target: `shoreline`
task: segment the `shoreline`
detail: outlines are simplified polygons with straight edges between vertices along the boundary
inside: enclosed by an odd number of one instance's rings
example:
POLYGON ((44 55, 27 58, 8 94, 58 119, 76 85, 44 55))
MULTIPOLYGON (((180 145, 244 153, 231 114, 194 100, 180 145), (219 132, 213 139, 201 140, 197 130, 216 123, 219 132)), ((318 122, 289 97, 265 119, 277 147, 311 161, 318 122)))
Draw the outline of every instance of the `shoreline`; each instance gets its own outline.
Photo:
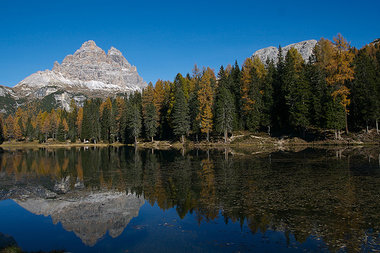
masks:
POLYGON ((0 145, 0 148, 64 148, 85 147, 109 147, 114 146, 112 147, 126 146, 126 144, 118 143, 110 143, 112 144, 104 143, 99 143, 95 144, 91 143, 46 143, 26 142, 4 142, 4 143, 0 145))
MULTIPOLYGON (((190 141, 184 143, 164 141, 144 142, 137 142, 137 148, 164 149, 172 149, 195 148, 216 148, 214 149, 223 148, 266 148, 270 149, 274 148, 279 149, 287 147, 330 147, 338 146, 342 147, 357 146, 380 146, 380 142, 353 142, 341 140, 332 140, 308 142, 304 141, 294 141, 294 139, 289 139, 286 141, 279 139, 276 140, 246 143, 247 142, 236 142, 238 143, 230 142, 225 143, 223 142, 207 142, 205 141, 197 143, 190 141)), ((57 142, 49 143, 25 142, 5 142, 0 145, 0 148, 41 148, 67 148, 98 147, 102 148, 107 147, 120 147, 125 146, 134 147, 134 144, 112 143, 55 143, 57 142)))

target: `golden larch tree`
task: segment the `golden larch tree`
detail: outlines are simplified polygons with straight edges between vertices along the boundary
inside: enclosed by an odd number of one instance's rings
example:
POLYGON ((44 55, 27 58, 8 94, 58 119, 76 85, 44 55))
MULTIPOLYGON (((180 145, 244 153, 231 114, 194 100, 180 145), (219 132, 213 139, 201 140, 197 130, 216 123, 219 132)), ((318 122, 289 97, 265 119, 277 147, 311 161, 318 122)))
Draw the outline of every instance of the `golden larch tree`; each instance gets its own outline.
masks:
POLYGON ((77 128, 78 126, 77 132, 78 130, 78 136, 81 136, 82 127, 83 119, 83 107, 80 107, 78 111, 76 122, 77 128))
POLYGON ((252 77, 253 62, 251 58, 250 57, 245 60, 245 61, 242 67, 241 76, 241 91, 242 111, 243 115, 247 116, 253 109, 255 103, 252 98, 251 100, 250 93, 251 87, 253 76, 252 77))
POLYGON ((160 118, 161 114, 161 111, 164 105, 165 95, 164 85, 163 81, 159 80, 158 80, 155 85, 154 89, 153 100, 154 105, 157 111, 158 118, 160 118))
POLYGON ((146 118, 147 109, 146 109, 149 104, 153 103, 154 97, 154 90, 153 85, 150 81, 148 85, 143 91, 142 96, 142 107, 143 117, 146 118))
POLYGON ((354 58, 354 54, 350 49, 349 43, 345 40, 341 34, 338 34, 334 39, 334 49, 333 54, 329 62, 327 63, 326 68, 327 73, 326 82, 330 85, 334 87, 334 92, 332 92, 332 95, 335 100, 338 96, 340 98, 340 102, 343 107, 345 111, 346 125, 346 133, 348 133, 347 115, 349 111, 348 108, 350 101, 349 97, 350 95, 350 91, 345 84, 347 80, 348 81, 354 79, 354 70, 352 64, 354 58))
POLYGON ((12 116, 13 115, 9 115, 6 120, 5 122, 6 128, 6 138, 11 139, 14 137, 14 120, 12 116))
POLYGON ((215 84, 215 75, 213 71, 209 68, 205 70, 199 83, 198 97, 199 101, 199 112, 198 119, 201 123, 201 132, 206 133, 207 137, 207 141, 209 141, 209 133, 212 129, 213 123, 212 118, 213 120, 213 114, 212 110, 213 106, 213 87, 212 89, 213 81, 215 84))

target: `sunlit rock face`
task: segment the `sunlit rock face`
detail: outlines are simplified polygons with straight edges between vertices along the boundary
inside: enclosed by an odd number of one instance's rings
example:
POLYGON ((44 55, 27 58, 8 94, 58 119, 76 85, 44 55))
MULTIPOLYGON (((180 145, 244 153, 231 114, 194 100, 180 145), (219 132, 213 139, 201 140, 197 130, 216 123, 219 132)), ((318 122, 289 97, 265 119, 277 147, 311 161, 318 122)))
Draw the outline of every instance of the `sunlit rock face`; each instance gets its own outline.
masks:
POLYGON ((129 194, 118 192, 100 192, 96 193, 89 193, 84 195, 67 197, 65 194, 61 199, 30 198, 25 200, 14 200, 23 208, 37 215, 51 216, 54 224, 60 222, 65 230, 72 231, 81 239, 84 244, 91 246, 95 245, 97 241, 107 233, 113 238, 118 237, 124 230, 133 217, 137 217, 140 209, 144 202, 143 198, 138 197, 134 194, 129 194))
MULTIPOLYGON (((316 40, 307 40, 305 41, 304 41, 288 45, 284 47, 282 47, 283 57, 285 57, 290 48, 294 48, 298 50, 302 57, 306 62, 308 61, 317 42, 316 40)), ((260 58, 260 60, 264 63, 268 60, 266 59, 273 60, 276 64, 278 60, 277 58, 278 56, 278 48, 276 47, 271 46, 271 47, 264 48, 257 51, 252 55, 252 58, 256 57, 256 56, 260 58)))
POLYGON ((100 97, 113 96, 118 93, 128 93, 136 91, 141 91, 147 84, 139 75, 136 68, 129 63, 119 50, 113 47, 109 49, 107 54, 100 48, 96 44, 91 40, 84 43, 73 55, 69 55, 65 57, 61 64, 55 62, 52 70, 39 71, 27 77, 19 83, 13 88, 14 92, 20 97, 42 98, 58 91, 64 92, 59 99, 62 107, 68 106, 67 100, 62 102, 63 98, 82 100, 77 94, 83 94, 88 97, 100 97))

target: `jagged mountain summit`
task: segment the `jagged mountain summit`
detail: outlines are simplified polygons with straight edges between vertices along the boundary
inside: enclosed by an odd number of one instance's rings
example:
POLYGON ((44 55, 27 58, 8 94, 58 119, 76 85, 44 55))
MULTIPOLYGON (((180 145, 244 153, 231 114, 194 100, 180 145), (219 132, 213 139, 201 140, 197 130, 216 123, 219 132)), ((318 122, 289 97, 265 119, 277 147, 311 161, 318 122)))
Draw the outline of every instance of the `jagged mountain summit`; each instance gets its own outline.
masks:
MULTIPOLYGON (((136 91, 141 91, 147 84, 139 75, 136 68, 129 63, 120 51, 113 47, 109 49, 107 54, 91 40, 83 44, 73 55, 69 55, 65 57, 61 64, 55 62, 52 70, 39 71, 29 76, 16 85, 13 89, 16 94, 20 97, 41 98, 60 91, 64 91, 64 93, 79 94, 89 97, 100 97, 113 96, 118 93, 128 93, 136 91)), ((59 100, 65 99, 61 92, 60 96, 54 99, 59 100)), ((64 103, 62 107, 66 107, 64 103)))
MULTIPOLYGON (((303 59, 307 62, 312 53, 313 49, 317 43, 317 41, 315 40, 308 40, 304 41, 288 45, 282 48, 284 58, 289 49, 295 47, 301 55, 303 59)), ((272 60, 276 63, 278 60, 277 58, 278 54, 278 48, 276 47, 271 46, 271 47, 264 48, 256 51, 252 56, 253 59, 256 55, 257 56, 259 57, 261 61, 265 63, 267 59, 272 60)))

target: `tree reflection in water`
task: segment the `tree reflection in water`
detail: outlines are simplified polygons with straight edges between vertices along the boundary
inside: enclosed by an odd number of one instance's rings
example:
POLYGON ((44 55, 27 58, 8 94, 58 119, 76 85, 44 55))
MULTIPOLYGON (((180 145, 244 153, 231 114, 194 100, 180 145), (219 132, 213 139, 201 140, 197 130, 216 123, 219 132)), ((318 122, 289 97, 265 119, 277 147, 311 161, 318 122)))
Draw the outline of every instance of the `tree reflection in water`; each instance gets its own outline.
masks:
POLYGON ((74 148, 72 149, 48 149, 5 151, 1 156, 1 183, 4 193, 15 185, 38 184, 50 189, 67 177, 67 189, 73 191, 110 189, 135 194, 142 197, 152 205, 156 203, 163 210, 175 208, 180 218, 184 218, 187 213, 195 213, 199 223, 215 220, 219 216, 223 216, 225 222, 246 222, 253 233, 264 232, 269 229, 283 232, 287 236, 293 234, 297 241, 302 243, 311 236, 321 237, 333 252, 342 248, 348 251, 365 250, 369 248, 379 249, 380 213, 380 169, 378 149, 348 149, 342 150, 306 149, 296 152, 275 151, 271 152, 233 151, 234 156, 229 150, 212 150, 206 151, 196 150, 184 151, 137 150, 129 148, 91 148, 87 150, 74 148))

